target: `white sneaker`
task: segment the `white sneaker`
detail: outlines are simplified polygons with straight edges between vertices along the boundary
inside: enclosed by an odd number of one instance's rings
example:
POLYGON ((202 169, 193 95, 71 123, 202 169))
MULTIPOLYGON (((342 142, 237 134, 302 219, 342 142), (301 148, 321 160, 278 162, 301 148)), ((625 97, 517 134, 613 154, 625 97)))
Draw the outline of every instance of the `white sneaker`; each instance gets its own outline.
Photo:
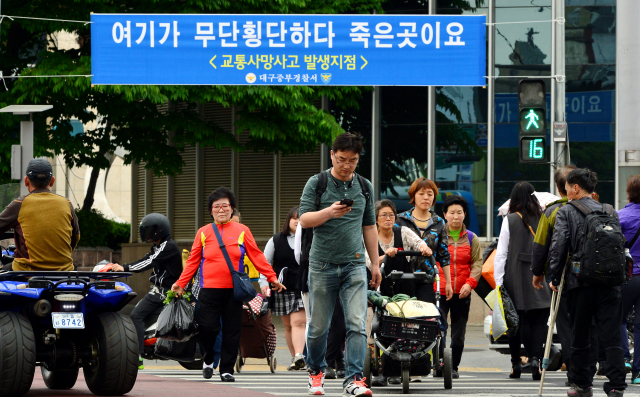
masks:
POLYGON ((298 353, 293 357, 292 364, 294 366, 293 370, 300 370, 304 368, 306 364, 304 355, 300 353, 298 353))
POLYGON ((354 380, 349 383, 344 389, 343 393, 343 397, 354 397, 363 396, 372 397, 372 391, 366 386, 365 382, 366 378, 363 378, 359 380, 354 380))
POLYGON ((325 395, 324 388, 324 380, 325 376, 323 372, 320 371, 317 375, 313 375, 309 372, 308 391, 308 395, 325 395))

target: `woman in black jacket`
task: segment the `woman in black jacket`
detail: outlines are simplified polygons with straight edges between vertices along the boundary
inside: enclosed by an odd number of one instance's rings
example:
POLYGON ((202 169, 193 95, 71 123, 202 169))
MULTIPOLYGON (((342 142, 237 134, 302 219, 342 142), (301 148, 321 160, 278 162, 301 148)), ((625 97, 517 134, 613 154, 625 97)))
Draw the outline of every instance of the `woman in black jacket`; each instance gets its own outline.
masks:
MULTIPOLYGON (((431 209, 439 192, 434 182, 426 178, 419 178, 413 182, 408 191, 410 199, 409 203, 414 205, 413 209, 397 215, 396 222, 397 227, 406 226, 419 236, 428 246, 428 256, 433 255, 444 272, 446 280, 446 300, 452 299, 453 295, 449 268, 450 264, 450 254, 448 250, 448 237, 445 227, 445 221, 441 218, 431 209)), ((424 258, 416 257, 411 259, 413 271, 423 271, 428 273, 428 283, 415 283, 415 295, 418 300, 428 302, 435 303, 434 279, 439 269, 433 269, 424 258)))
POLYGON ((531 361, 532 375, 533 380, 539 380, 541 376, 540 367, 540 360, 543 356, 543 347, 547 333, 547 323, 551 301, 551 290, 545 283, 540 291, 534 288, 532 282, 531 260, 535 233, 542 215, 541 207, 535 195, 533 186, 526 182, 520 182, 514 186, 511 193, 509 209, 509 214, 504 219, 501 230, 494 262, 494 276, 497 286, 504 286, 512 299, 520 318, 520 326, 516 334, 509 339, 512 367, 510 378, 519 378, 521 373, 521 357, 520 352, 522 342, 526 346, 528 355, 531 361), (523 341, 521 329, 525 326, 529 328, 529 339, 523 341))

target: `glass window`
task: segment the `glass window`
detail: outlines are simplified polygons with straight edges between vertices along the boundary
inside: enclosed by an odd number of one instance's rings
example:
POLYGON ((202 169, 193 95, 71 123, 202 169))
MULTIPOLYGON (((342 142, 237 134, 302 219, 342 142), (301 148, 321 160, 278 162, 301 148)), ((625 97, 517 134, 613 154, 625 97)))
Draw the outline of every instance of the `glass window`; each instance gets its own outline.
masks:
POLYGON ((487 132, 485 124, 438 124, 436 130, 437 151, 436 156, 436 183, 440 191, 435 210, 439 215, 443 215, 441 205, 447 195, 453 194, 463 196, 469 204, 469 212, 466 217, 465 224, 472 231, 481 236, 486 235, 486 198, 487 194, 486 165, 486 152, 487 132))
POLYGON ((359 109, 348 108, 350 109, 341 109, 330 102, 329 110, 330 114, 334 116, 336 120, 342 127, 345 131, 352 132, 356 132, 361 134, 364 144, 364 148, 357 167, 355 171, 369 180, 371 177, 371 156, 370 158, 372 119, 372 91, 363 91, 362 98, 358 101, 359 109))
POLYGON ((449 119, 454 120, 459 115, 462 123, 486 123, 487 109, 487 92, 486 88, 480 87, 442 87, 440 100, 436 105, 437 111, 441 112, 449 119), (454 115, 447 107, 448 102, 456 105, 457 112, 454 115))
POLYGON ((616 48, 615 35, 615 7, 566 7, 565 15, 566 19, 565 40, 566 64, 610 64, 615 63, 616 48))
POLYGON ((565 72, 567 77, 566 88, 566 92, 593 91, 599 91, 604 90, 611 91, 615 91, 615 65, 566 65, 565 72))
MULTIPOLYGON (((532 22, 526 23, 496 25, 495 62, 496 66, 501 65, 549 65, 551 61, 551 22, 532 22)), ((496 23, 505 22, 546 21, 551 20, 551 9, 547 7, 534 8, 528 7, 514 8, 496 8, 496 23)))
POLYGON ((428 87, 392 87, 381 87, 381 125, 400 125, 423 124, 427 124, 427 111, 428 87))

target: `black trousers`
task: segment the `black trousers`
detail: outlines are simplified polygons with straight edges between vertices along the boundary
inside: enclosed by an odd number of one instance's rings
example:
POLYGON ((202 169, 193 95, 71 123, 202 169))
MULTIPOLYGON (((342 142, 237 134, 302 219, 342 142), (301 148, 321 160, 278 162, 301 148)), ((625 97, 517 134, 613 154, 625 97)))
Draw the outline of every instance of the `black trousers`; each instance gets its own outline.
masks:
POLYGON ((546 340, 548 330, 547 323, 549 315, 549 309, 535 309, 527 311, 518 311, 520 321, 520 325, 516 334, 509 338, 509 344, 511 355, 511 359, 512 363, 518 363, 521 359, 521 346, 524 342, 529 358, 535 357, 542 361, 544 353, 543 347, 546 340))
POLYGON ((567 295, 565 291, 560 298, 560 304, 557 315, 556 322, 556 326, 558 335, 562 349, 562 360, 568 369, 570 367, 571 353, 571 341, 572 337, 571 330, 571 324, 569 314, 567 295))
POLYGON ((592 349, 591 345, 593 329, 591 325, 594 318, 598 336, 598 340, 605 352, 607 364, 603 370, 609 381, 604 384, 604 390, 607 394, 611 389, 622 390, 626 389, 625 377, 626 373, 620 337, 620 329, 622 321, 622 303, 620 290, 613 288, 598 286, 588 286, 571 289, 567 292, 570 314, 572 321, 572 349, 570 373, 570 379, 581 388, 592 386, 593 377, 592 372, 592 351, 598 349, 592 349))
POLYGON ((340 299, 336 299, 336 303, 334 309, 327 339, 327 346, 325 358, 327 366, 336 369, 344 369, 343 359, 346 340, 346 330, 345 319, 340 299))
POLYGON ((221 357, 219 366, 221 374, 234 374, 234 365, 238 355, 240 338, 242 327, 242 303, 234 300, 232 288, 202 288, 199 293, 196 311, 196 320, 198 324, 198 336, 200 345, 204 351, 204 361, 207 365, 214 363, 214 347, 216 339, 221 329, 221 318, 224 325, 222 329, 222 336, 221 357))
POLYGON ((166 297, 157 288, 153 287, 136 305, 130 315, 130 317, 136 329, 137 335, 138 336, 139 350, 141 355, 144 351, 145 321, 146 318, 159 308, 163 306, 163 301, 166 297))
MULTIPOLYGON (((457 370, 460 363, 464 347, 466 328, 469 316, 471 298, 468 295, 466 298, 460 299, 459 294, 454 294, 451 300, 447 301, 446 299, 441 300, 440 304, 440 308, 445 318, 450 314, 451 316, 451 329, 447 336, 450 336, 453 359, 453 369, 457 370)), ((442 343, 442 355, 444 352, 444 343, 442 343)))

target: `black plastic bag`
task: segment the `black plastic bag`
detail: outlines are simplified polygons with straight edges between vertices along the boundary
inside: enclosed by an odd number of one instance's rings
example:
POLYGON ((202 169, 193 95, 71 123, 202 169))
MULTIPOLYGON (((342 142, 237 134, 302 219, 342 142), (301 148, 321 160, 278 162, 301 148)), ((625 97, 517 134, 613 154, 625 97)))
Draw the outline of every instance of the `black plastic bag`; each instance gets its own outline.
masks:
POLYGON ((500 286, 500 289, 502 300, 505 318, 508 328, 507 332, 507 336, 511 337, 515 335, 519 327, 519 317, 517 311, 513 302, 504 286, 500 286))
POLYGON ((176 298, 170 300, 170 303, 164 307, 158 318, 158 324, 155 337, 170 341, 183 342, 189 339, 197 333, 195 319, 195 307, 184 298, 176 298))
POLYGON ((184 362, 191 362, 195 360, 196 348, 197 343, 196 338, 190 338, 189 340, 182 342, 169 341, 164 339, 158 339, 155 348, 155 354, 158 356, 166 359, 184 362))

